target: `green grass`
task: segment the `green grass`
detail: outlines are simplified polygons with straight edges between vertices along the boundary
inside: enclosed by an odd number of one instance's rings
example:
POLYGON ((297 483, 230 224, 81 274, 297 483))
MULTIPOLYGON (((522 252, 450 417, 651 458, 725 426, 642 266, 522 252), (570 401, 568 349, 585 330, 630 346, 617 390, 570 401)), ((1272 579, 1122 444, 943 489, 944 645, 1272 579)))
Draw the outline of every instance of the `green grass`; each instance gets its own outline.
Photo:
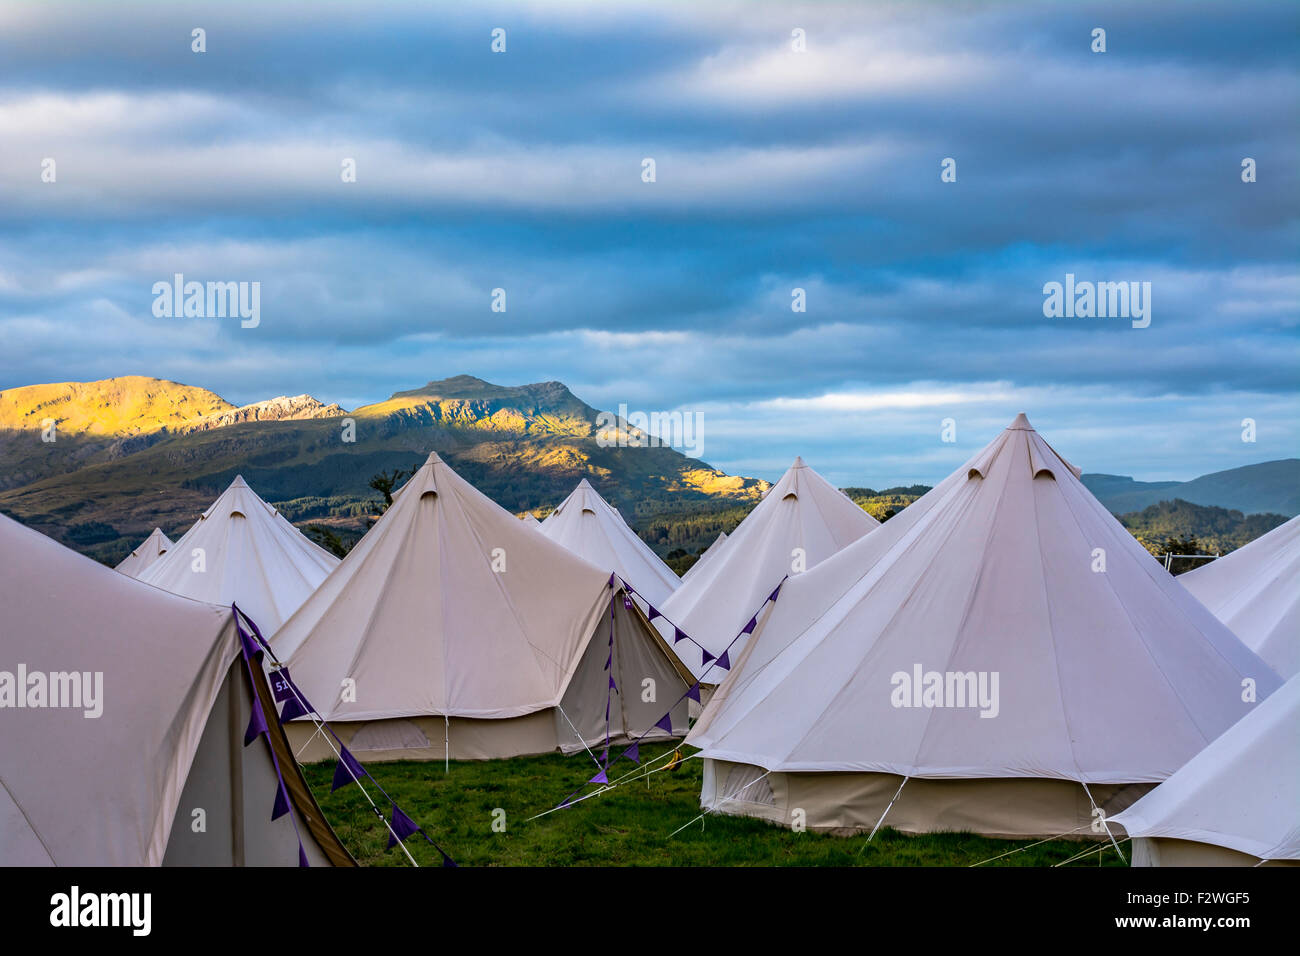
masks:
MULTIPOLYGON (((553 755, 481 762, 452 762, 448 774, 440 762, 369 763, 365 766, 397 803, 463 866, 968 866, 1034 842, 993 840, 965 833, 908 836, 884 827, 869 845, 864 835, 847 838, 809 832, 797 833, 759 820, 710 814, 673 836, 674 831, 698 817, 702 761, 689 759, 676 771, 657 772, 643 780, 628 780, 613 790, 534 820, 529 818, 556 805, 595 771, 588 757, 553 755), (505 810, 505 832, 493 832, 493 811, 505 810)), ((333 763, 304 766, 306 776, 334 829, 361 863, 368 866, 409 865, 399 849, 386 850, 387 832, 355 784, 330 794, 333 763)), ((986 865, 1050 866, 1088 848, 1079 841, 1051 841, 986 865)), ((440 864, 436 851, 417 834, 406 843, 420 866, 440 864)), ((644 762, 666 752, 666 745, 642 747, 644 762)), ((635 769, 629 761, 611 767, 611 779, 635 769)), ((1121 865, 1112 848, 1100 854, 1102 865, 1121 865)), ((1098 865, 1097 853, 1074 865, 1098 865)), ((386 811, 377 790, 368 782, 369 791, 386 811)))

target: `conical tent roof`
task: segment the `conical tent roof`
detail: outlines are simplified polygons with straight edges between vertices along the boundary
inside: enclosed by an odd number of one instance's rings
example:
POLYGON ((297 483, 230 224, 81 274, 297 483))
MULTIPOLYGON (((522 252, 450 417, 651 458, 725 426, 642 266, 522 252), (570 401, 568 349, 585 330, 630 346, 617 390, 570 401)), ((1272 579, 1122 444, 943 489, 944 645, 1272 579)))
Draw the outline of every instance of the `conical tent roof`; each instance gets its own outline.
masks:
POLYGON ((804 575, 790 578, 729 680, 721 686, 690 736, 705 757, 758 765, 774 771, 858 771, 941 778, 1040 777, 1099 783, 1137 783, 1163 780, 1251 709, 1242 682, 1252 680, 1260 699, 1280 686, 1280 678, 1170 577, 1078 480, 1078 470, 1059 457, 1022 415, 974 458, 884 526, 804 575), (974 706, 957 692, 977 693, 982 674, 988 705, 974 706), (932 672, 940 682, 938 696, 924 694, 932 672))
POLYGON ((1172 838, 1222 846, 1266 860, 1300 860, 1300 676, 1296 676, 1220 736, 1173 775, 1119 815, 1109 818, 1134 838, 1172 838))
POLYGON ((170 595, 110 570, 0 515, 0 551, 7 559, 0 580, 0 671, 0 759, 0 861, 12 865, 154 865, 161 864, 179 799, 213 704, 238 648, 232 612, 170 595), (29 674, 102 674, 101 716, 86 718, 84 707, 15 707, 15 679, 20 666, 29 674))
POLYGON ((271 643, 317 711, 329 719, 361 720, 438 715, 483 718, 510 718, 557 706, 597 628, 608 618, 611 596, 610 575, 529 528, 462 479, 434 453, 399 492, 390 508, 307 602, 280 630, 271 643), (340 680, 355 680, 355 701, 340 699, 340 680))
POLYGON ((682 575, 680 580, 684 582, 694 575, 706 562, 712 558, 717 557, 728 537, 725 532, 719 532, 718 536, 700 556, 694 564, 682 575))
POLYGON ((577 487, 540 526, 547 537, 600 568, 616 573, 653 604, 661 604, 681 583, 674 573, 595 490, 586 479, 582 479, 577 487))
MULTIPOLYGON (((724 549, 659 607, 666 619, 660 631, 670 638, 674 624, 716 657, 731 645, 730 657, 733 662, 744 641, 731 644, 771 591, 788 575, 812 567, 879 526, 877 521, 803 462, 799 457, 729 537, 724 549), (796 549, 802 549, 802 562, 796 567, 796 549)), ((685 665, 706 683, 720 683, 727 674, 716 666, 709 669, 697 644, 683 640, 673 647, 685 665)))
POLYGON ((1283 676, 1290 677, 1300 672, 1300 515, 1234 552, 1180 576, 1176 579, 1245 643, 1283 676))
POLYGON ((532 512, 527 512, 522 518, 525 524, 533 528, 540 528, 542 524, 532 512))
POLYGON ((146 539, 115 567, 115 570, 132 577, 138 577, 140 573, 151 565, 160 557, 173 547, 173 543, 157 526, 146 539))
POLYGON ((139 580, 184 596, 226 606, 235 603, 256 622, 264 635, 272 633, 313 592, 340 560, 312 542, 250 488, 239 475, 170 551, 138 575, 139 580))

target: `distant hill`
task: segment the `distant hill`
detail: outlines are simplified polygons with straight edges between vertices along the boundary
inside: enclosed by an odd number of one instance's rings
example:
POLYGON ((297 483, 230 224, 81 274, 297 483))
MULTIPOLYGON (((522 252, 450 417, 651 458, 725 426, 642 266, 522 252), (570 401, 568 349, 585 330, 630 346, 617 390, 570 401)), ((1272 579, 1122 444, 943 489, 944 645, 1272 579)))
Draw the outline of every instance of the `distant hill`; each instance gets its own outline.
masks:
POLYGON ((1157 503, 1137 512, 1120 515, 1119 520, 1152 554, 1163 554, 1170 538, 1185 541, 1194 539, 1201 550, 1209 554, 1225 554, 1248 543, 1287 521, 1288 517, 1278 514, 1244 514, 1240 511, 1196 504, 1179 499, 1157 503))
POLYGON ((683 506, 704 511, 752 505, 769 485, 765 481, 728 475, 669 447, 603 447, 597 440, 597 412, 558 381, 506 388, 464 375, 393 394, 388 400, 348 412, 305 395, 237 407, 204 389, 143 377, 9 389, 0 393, 0 510, 100 560, 115 561, 156 525, 173 535, 184 531, 236 474, 243 474, 256 491, 295 521, 313 520, 362 526, 379 495, 367 485, 374 473, 417 466, 434 449, 486 494, 513 512, 553 506, 584 476, 635 525, 638 517, 683 506), (56 420, 57 441, 41 441, 42 422, 56 420))
POLYGON ((1139 482, 1127 477, 1099 474, 1086 474, 1081 477, 1084 483, 1113 514, 1138 511, 1161 501, 1179 499, 1191 503, 1239 511, 1245 514, 1275 513, 1290 517, 1300 514, 1300 459, 1291 458, 1248 465, 1209 474, 1184 482, 1139 482))

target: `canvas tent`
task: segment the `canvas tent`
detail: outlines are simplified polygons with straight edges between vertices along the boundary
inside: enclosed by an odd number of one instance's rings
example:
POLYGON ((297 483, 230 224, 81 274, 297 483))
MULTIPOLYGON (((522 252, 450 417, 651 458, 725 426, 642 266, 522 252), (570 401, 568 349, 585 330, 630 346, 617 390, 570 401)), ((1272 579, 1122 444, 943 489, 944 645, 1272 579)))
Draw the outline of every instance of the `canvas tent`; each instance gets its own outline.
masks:
POLYGON ((252 683, 241 656, 232 611, 171 595, 110 570, 0 515, 0 548, 6 567, 0 581, 0 741, 0 864, 41 866, 228 865, 298 865, 296 821, 310 865, 354 863, 320 813, 274 720, 268 735, 243 746, 255 692, 270 710, 274 703, 259 668, 252 683), (278 781, 271 746, 282 769, 291 804, 291 814, 269 819, 278 781), (87 718, 87 696, 71 707, 83 686, 98 701, 87 718))
POLYGON ((136 577, 170 549, 174 544, 157 526, 146 539, 115 567, 115 570, 132 577, 136 577))
POLYGON ((241 476, 237 477, 170 551, 137 576, 144 582, 187 597, 227 606, 236 602, 268 636, 309 596, 340 560, 313 543, 250 488, 241 476))
POLYGON ((743 649, 743 641, 732 643, 765 598, 786 576, 799 574, 880 526, 877 521, 803 462, 799 457, 727 539, 726 546, 659 607, 666 620, 655 622, 670 639, 676 626, 689 635, 692 641, 678 641, 674 648, 683 662, 704 684, 717 684, 726 677, 724 669, 707 666, 698 643, 716 658, 731 645, 731 660, 743 649))
POLYGON ((533 513, 529 512, 522 516, 522 519, 527 526, 536 529, 541 527, 542 523, 537 519, 533 513))
POLYGON ((600 496, 585 478, 540 526, 547 537, 600 568, 616 573, 652 604, 661 604, 680 584, 678 577, 626 523, 615 509, 600 496))
POLYGON ((1247 687, 1263 699, 1281 684, 1276 674, 1176 583, 1079 481, 1079 471, 1060 458, 1022 415, 969 462, 882 527, 786 585, 727 681, 720 686, 688 739, 705 758, 703 806, 789 824, 799 807, 812 828, 870 830, 881 823, 908 832, 968 830, 999 837, 1093 836, 1094 808, 1112 815, 1173 772, 1250 710, 1247 687))
POLYGON ((1300 865, 1300 675, 1293 678, 1138 802, 1111 820, 1131 836, 1133 866, 1213 866, 1300 865))
MULTIPOLYGON (((649 731, 686 689, 686 676, 640 610, 610 583, 610 570, 598 568, 530 529, 463 480, 435 453, 398 492, 391 507, 270 642, 305 696, 355 754, 368 759, 480 759, 585 748, 649 731), (653 681, 654 701, 643 700, 645 681, 653 681)), ((296 739, 305 760, 330 757, 308 724, 296 739)), ((671 721, 674 737, 685 733, 687 706, 675 706, 671 721)))
POLYGON ((1300 516, 1297 516, 1243 547, 1221 558, 1179 576, 1177 580, 1241 639, 1285 678, 1300 673, 1300 516))
POLYGON ((681 577, 682 582, 688 580, 710 559, 716 557, 721 550, 728 536, 725 532, 719 532, 717 538, 701 553, 696 561, 681 577))

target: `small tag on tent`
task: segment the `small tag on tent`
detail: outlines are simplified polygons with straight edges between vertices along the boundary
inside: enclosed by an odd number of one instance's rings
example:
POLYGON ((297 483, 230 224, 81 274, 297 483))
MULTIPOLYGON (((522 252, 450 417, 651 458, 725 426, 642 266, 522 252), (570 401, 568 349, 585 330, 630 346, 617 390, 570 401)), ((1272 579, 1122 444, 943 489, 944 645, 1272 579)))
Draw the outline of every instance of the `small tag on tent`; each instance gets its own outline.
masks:
POLYGON ((709 651, 701 647, 702 657, 702 662, 705 666, 716 659, 709 651))
POLYGON ((275 701, 282 703, 294 699, 295 695, 290 679, 290 675, 287 667, 282 667, 272 672, 269 680, 275 701))
POLYGON ((341 746, 339 763, 337 763, 332 782, 331 793, 342 787, 360 780, 364 772, 360 764, 345 746, 341 746))
POLYGON ((281 723, 285 723, 303 716, 309 713, 309 709, 304 707, 299 701, 297 697, 291 697, 285 703, 280 713, 280 719, 281 723))
POLYGON ((674 626, 674 643, 677 643, 689 636, 679 628, 674 626))
POLYGON ((299 845, 299 866, 303 868, 310 868, 310 866, 303 845, 300 840, 299 845))
POLYGON ((742 630, 742 633, 748 634, 752 634, 757 624, 756 616, 750 619, 742 630))
POLYGON ((648 604, 648 620, 652 621, 663 615, 653 606, 648 604))
POLYGON ((700 684, 697 682, 688 689, 687 694, 688 698, 697 702, 701 702, 700 684))
POLYGON ((729 655, 728 651, 724 650, 720 657, 716 661, 717 666, 723 669, 729 670, 730 666, 729 655))
POLYGON ((286 791, 283 784, 279 782, 271 819, 275 820, 289 812, 289 803, 286 791))
POLYGON ((631 760, 634 764, 639 764, 639 742, 634 742, 624 752, 622 756, 626 757, 631 760))
POLYGON ((391 848, 396 845, 399 839, 403 841, 410 836, 419 831, 419 826, 412 820, 394 803, 392 807, 392 816, 390 822, 390 833, 387 847, 391 848))
POLYGON ((244 746, 246 747, 250 744, 260 735, 267 732, 268 726, 259 700, 254 698, 252 703, 250 720, 244 736, 244 746))
POLYGON ((655 726, 670 734, 673 732, 672 721, 670 712, 657 721, 655 726))
POLYGON ((606 770, 602 768, 598 773, 591 778, 588 782, 591 783, 608 784, 607 774, 606 770))
POLYGON ((633 605, 632 601, 630 597, 625 590, 623 593, 623 601, 625 608, 629 611, 633 609, 633 605))

